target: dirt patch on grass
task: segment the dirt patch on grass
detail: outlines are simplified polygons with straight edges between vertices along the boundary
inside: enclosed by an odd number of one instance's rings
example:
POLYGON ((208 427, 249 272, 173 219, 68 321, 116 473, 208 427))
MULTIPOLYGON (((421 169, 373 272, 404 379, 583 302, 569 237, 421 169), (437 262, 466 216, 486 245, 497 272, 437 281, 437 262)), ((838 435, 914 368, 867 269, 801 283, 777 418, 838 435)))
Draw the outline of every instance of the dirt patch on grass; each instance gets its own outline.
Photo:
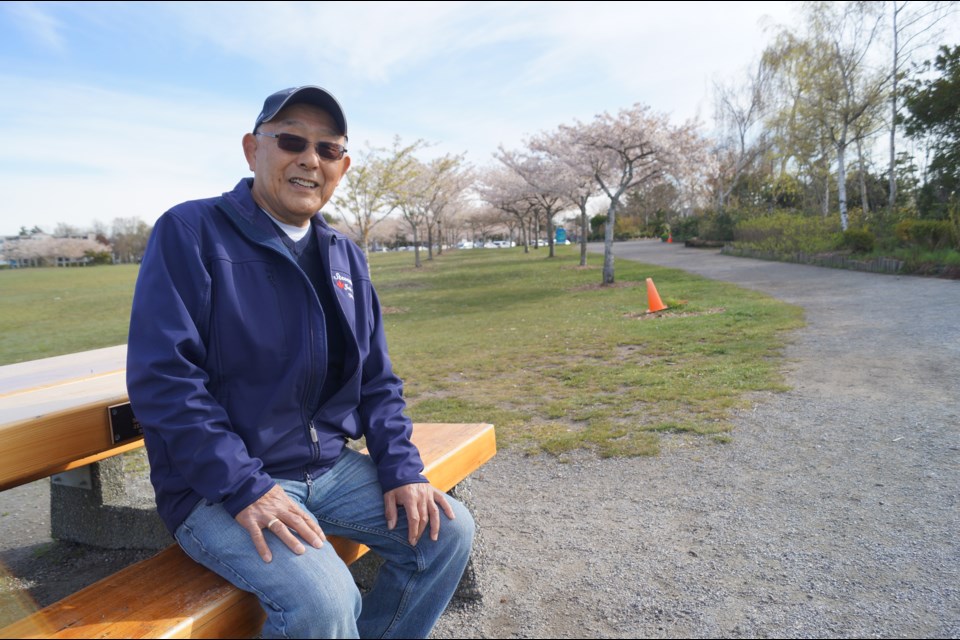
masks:
POLYGON ((669 309, 657 312, 635 312, 624 314, 625 317, 642 320, 688 317, 693 317, 723 313, 727 310, 721 306, 717 308, 712 308, 701 311, 671 311, 669 309))

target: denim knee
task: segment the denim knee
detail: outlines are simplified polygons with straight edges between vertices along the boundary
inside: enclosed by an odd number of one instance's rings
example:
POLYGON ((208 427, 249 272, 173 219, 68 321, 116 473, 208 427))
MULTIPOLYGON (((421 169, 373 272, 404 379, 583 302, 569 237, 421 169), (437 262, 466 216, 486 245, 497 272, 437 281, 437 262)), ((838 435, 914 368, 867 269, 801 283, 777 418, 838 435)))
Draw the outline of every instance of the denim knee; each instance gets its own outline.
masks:
POLYGON ((357 638, 357 623, 362 607, 361 594, 354 584, 324 584, 318 583, 309 588, 299 588, 295 602, 287 602, 280 608, 267 607, 267 621, 263 629, 262 637, 304 638, 357 638))
POLYGON ((469 554, 475 535, 475 522, 470 512, 459 502, 451 501, 455 516, 452 520, 444 519, 440 531, 438 542, 447 545, 461 553, 469 554))

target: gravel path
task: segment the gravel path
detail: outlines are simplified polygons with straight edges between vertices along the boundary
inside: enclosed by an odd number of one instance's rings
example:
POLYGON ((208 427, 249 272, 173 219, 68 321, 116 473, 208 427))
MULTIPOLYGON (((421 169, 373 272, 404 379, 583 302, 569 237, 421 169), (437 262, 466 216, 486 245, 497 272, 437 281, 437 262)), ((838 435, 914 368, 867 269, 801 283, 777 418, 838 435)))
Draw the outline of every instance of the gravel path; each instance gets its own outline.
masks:
MULTIPOLYGON (((583 452, 561 460, 502 451, 472 477, 468 495, 481 528, 482 545, 475 561, 484 600, 450 607, 434 631, 435 638, 732 637, 960 637, 960 454, 958 381, 960 377, 960 281, 878 275, 722 256, 717 252, 648 241, 617 244, 617 256, 678 268, 765 292, 805 308, 808 326, 798 331, 786 352, 789 393, 755 395, 753 408, 736 416, 732 444, 687 444, 678 437, 656 458, 601 460, 583 452)), ((43 605, 149 552, 104 552, 63 544, 49 545, 47 483, 40 482, 0 494, 0 558, 43 605)))
POLYGON ((655 459, 601 460, 583 453, 566 461, 501 452, 470 482, 474 508, 482 530, 483 550, 478 562, 484 593, 483 603, 455 606, 444 615, 433 636, 438 638, 697 637, 960 637, 960 454, 958 381, 960 377, 960 281, 862 273, 722 256, 719 252, 644 241, 617 244, 616 256, 678 268, 761 291, 804 308, 808 325, 796 333, 786 353, 788 393, 757 394, 753 408, 736 416, 731 445, 672 446, 655 459))

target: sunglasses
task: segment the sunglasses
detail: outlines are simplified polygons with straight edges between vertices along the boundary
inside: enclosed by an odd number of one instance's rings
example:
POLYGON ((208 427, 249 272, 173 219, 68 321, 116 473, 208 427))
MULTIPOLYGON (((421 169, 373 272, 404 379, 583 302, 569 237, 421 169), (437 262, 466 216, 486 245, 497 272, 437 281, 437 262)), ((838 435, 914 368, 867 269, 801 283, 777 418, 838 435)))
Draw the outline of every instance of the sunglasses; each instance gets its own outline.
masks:
MULTIPOLYGON (((276 138, 279 149, 289 152, 298 154, 303 152, 310 144, 308 140, 302 137, 285 133, 275 134, 259 132, 254 135, 276 138)), ((320 157, 326 160, 334 161, 342 159, 347 152, 345 147, 336 143, 320 141, 314 144, 316 152, 320 157)))

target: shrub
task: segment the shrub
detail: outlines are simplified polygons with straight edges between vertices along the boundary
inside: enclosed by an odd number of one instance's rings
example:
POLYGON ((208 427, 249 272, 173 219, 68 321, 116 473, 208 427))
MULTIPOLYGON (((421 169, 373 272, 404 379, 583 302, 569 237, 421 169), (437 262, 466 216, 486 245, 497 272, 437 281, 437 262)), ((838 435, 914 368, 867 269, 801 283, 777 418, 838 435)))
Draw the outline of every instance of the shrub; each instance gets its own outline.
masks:
POLYGON ((713 240, 726 242, 733 241, 735 237, 734 232, 738 219, 747 217, 747 214, 737 211, 725 210, 719 213, 708 213, 703 215, 699 227, 699 238, 706 240, 713 240))
POLYGON ((625 215, 623 216, 617 216, 615 223, 614 236, 615 240, 627 240, 629 239, 643 237, 643 225, 641 220, 636 216, 625 215))
POLYGON ((849 229, 843 232, 840 247, 859 254, 868 254, 873 252, 875 244, 875 237, 871 232, 865 229, 849 229))
POLYGON ((770 253, 785 255, 801 252, 808 253, 818 253, 832 250, 836 247, 840 230, 839 215, 834 215, 827 218, 793 213, 777 212, 741 221, 735 226, 734 239, 739 245, 770 253))
POLYGON ((954 250, 944 249, 934 251, 915 247, 907 249, 899 249, 894 256, 904 262, 903 272, 921 275, 932 275, 960 279, 960 254, 954 250))
POLYGON ((673 228, 674 241, 683 241, 689 239, 694 238, 699 236, 700 218, 694 216, 690 216, 681 219, 674 223, 673 228))
POLYGON ((89 264, 98 265, 108 265, 113 263, 112 254, 108 251, 91 251, 89 250, 84 252, 85 257, 88 258, 89 264))
POLYGON ((905 219, 911 219, 915 217, 905 208, 898 208, 893 210, 882 209, 872 212, 870 216, 869 227, 875 238, 875 251, 890 254, 902 247, 902 243, 898 237, 895 230, 898 223, 905 219))
POLYGON ((591 217, 589 222, 590 226, 590 240, 604 240, 604 226, 607 220, 607 215, 598 214, 591 217))
POLYGON ((953 248, 959 248, 957 230, 950 220, 908 219, 898 223, 895 228, 896 235, 905 246, 913 246, 933 250, 953 248))

